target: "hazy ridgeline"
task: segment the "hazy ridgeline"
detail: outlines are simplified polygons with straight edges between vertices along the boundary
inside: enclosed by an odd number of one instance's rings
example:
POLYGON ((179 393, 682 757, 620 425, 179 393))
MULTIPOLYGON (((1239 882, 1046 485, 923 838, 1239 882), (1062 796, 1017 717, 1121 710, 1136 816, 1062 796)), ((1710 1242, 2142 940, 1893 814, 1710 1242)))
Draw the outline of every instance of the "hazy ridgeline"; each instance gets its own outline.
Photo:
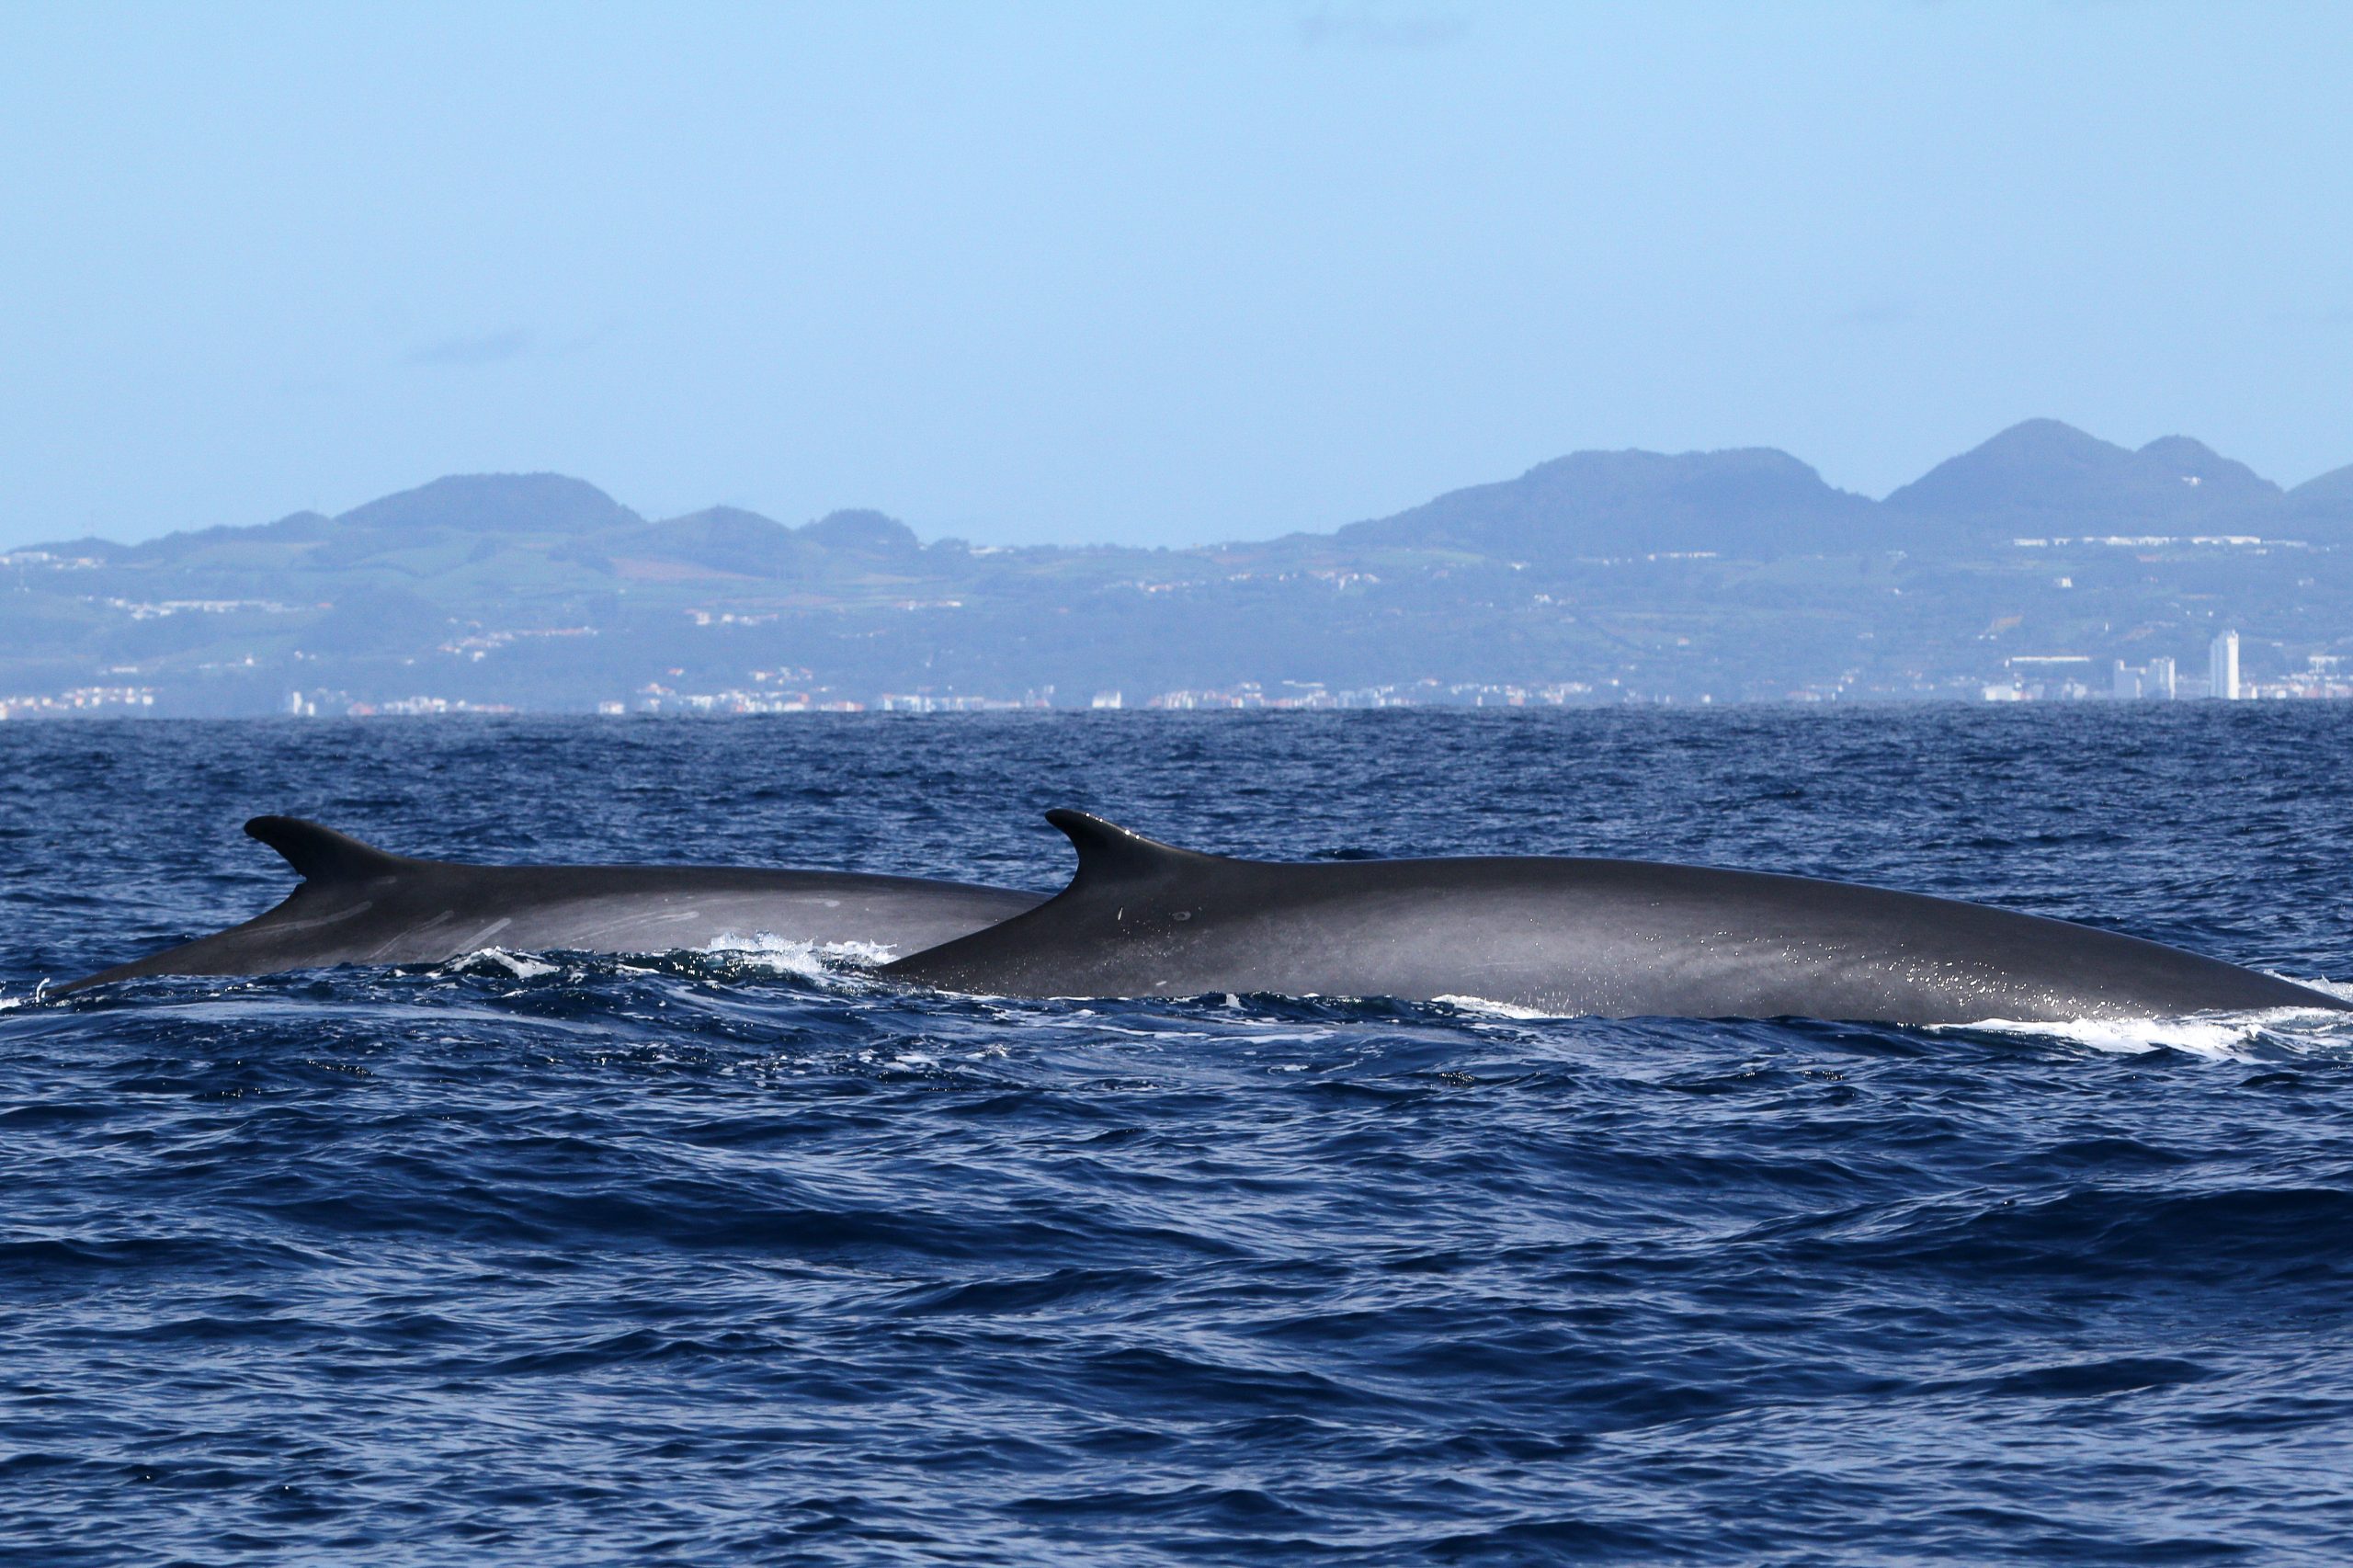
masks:
POLYGON ((450 708, 764 710, 974 700, 1137 706, 1175 694, 1352 703, 1969 698, 2063 655, 2075 685, 2106 696, 2110 667, 2163 658, 2200 669, 2209 638, 2239 630, 2249 680, 2327 676, 2353 643, 2353 468, 2284 490, 2192 440, 2170 437, 2131 452, 2048 420, 2012 428, 1879 501, 1840 491, 1781 451, 1583 452, 1336 532, 1180 549, 994 547, 919 536, 882 513, 847 510, 797 528, 729 506, 651 521, 582 481, 551 475, 450 477, 344 513, 169 535, 137 546, 67 540, 5 557, 9 615, 0 624, 0 695, 27 713, 77 710, 201 714, 450 708))

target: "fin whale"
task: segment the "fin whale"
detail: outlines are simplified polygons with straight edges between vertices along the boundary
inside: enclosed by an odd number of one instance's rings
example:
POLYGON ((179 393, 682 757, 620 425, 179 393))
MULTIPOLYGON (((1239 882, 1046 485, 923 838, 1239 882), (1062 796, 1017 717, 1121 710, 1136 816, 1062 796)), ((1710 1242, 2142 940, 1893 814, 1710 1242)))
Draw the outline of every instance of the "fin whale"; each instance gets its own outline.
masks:
POLYGON ((240 975, 338 965, 438 962, 493 945, 532 950, 653 952, 703 946, 722 936, 763 933, 795 942, 870 944, 905 954, 960 937, 1036 906, 1041 894, 915 878, 838 872, 686 866, 482 866, 410 858, 388 853, 312 822, 266 815, 245 823, 245 833, 279 853, 304 880, 283 903, 252 921, 51 988, 51 995, 145 974, 240 975))
POLYGON ((1098 998, 1262 993, 1421 999, 1475 998, 1563 1015, 1807 1017, 1914 1026, 2174 1017, 2204 1011, 2301 1008, 2353 1010, 2353 1002, 2154 942, 1973 903, 1802 877, 1598 858, 1475 858, 1282 864, 1230 858, 1158 844, 1086 812, 1048 812, 1078 851, 1077 872, 1064 892, 1029 912, 884 966, 882 975, 969 994, 1098 998))

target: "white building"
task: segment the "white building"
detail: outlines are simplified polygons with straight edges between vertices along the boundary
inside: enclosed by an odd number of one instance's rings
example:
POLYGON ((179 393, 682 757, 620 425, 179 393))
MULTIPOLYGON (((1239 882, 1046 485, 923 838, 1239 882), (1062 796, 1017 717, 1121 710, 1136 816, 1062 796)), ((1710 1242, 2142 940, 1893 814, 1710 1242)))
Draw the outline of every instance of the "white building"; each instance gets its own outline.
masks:
POLYGON ((2111 694, 2116 699, 2142 699, 2172 700, 2177 697, 2177 663, 2170 657, 2154 657, 2144 665, 2135 667, 2119 659, 2112 664, 2111 694))
POLYGON ((2234 630, 2225 630, 2211 642, 2208 687, 2210 696, 2222 699, 2238 700, 2242 696, 2239 665, 2239 635, 2234 630))

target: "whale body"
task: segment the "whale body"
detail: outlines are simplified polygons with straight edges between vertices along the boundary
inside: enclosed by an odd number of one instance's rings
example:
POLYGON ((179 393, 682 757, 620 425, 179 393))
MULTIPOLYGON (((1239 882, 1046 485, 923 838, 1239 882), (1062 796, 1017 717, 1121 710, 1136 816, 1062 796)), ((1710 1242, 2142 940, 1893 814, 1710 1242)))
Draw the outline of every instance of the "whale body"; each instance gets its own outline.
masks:
POLYGON ((2156 1017, 2277 1008, 2353 1010, 2353 1002, 2152 941, 1969 903, 1802 877, 1599 858, 1474 858, 1279 864, 1207 855, 1156 843, 1083 812, 1048 812, 1078 850, 1078 869, 1066 891, 1031 911, 885 966, 883 975, 954 991, 1004 995, 1100 998, 1240 994, 1480 1000, 1559 1015, 1818 1018, 1919 1026, 2156 1017))
POLYGON ((650 953, 706 946, 723 937, 762 935, 815 944, 858 944, 905 954, 957 937, 1036 906, 1042 894, 914 878, 824 871, 671 866, 482 866, 409 858, 385 852, 313 823, 267 815, 246 823, 245 833, 278 851, 304 880, 281 904, 244 924, 51 988, 51 995, 144 975, 248 975, 329 966, 438 962, 494 945, 518 949, 650 953))

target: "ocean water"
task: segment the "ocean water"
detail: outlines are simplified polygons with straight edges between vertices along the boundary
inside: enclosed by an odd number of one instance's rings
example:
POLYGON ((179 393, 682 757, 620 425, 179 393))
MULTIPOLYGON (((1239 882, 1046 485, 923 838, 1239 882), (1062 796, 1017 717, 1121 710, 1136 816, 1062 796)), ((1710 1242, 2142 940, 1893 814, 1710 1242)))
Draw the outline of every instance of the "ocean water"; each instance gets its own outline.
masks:
POLYGON ((398 850, 496 860, 701 860, 833 866, 1056 887, 1070 858, 1039 812, 1077 804, 1176 843, 1271 857, 1588 852, 1824 874, 1992 902, 2154 937, 2304 980, 2353 982, 2353 706, 2188 706, 2032 710, 1425 712, 7 725, 0 738, 0 1556, 38 1563, 482 1562, 2341 1562, 2353 1558, 2353 1028, 2267 1018, 2036 1033, 1778 1022, 1535 1019, 1470 1006, 1251 997, 1145 1004, 1008 1003, 922 994, 784 948, 616 960, 495 952, 434 968, 138 983, 52 1001, 36 987, 259 912, 291 879, 238 824, 260 811, 311 815, 398 850))

